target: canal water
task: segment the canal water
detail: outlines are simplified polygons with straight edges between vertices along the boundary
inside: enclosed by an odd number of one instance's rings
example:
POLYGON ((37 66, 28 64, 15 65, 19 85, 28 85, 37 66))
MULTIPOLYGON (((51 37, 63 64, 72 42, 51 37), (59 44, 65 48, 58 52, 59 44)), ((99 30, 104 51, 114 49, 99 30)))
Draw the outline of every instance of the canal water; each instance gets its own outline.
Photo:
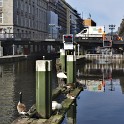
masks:
MULTIPOLYGON (((68 111, 62 124, 123 124, 124 120, 123 116, 124 114, 124 75, 124 65, 121 61, 116 63, 110 64, 94 64, 94 63, 78 65, 77 70, 77 77, 82 83, 84 87, 84 91, 81 92, 79 96, 71 107, 69 111, 68 111)), ((16 109, 17 104, 19 99, 19 94, 20 90, 23 94, 23 101, 26 105, 28 110, 35 102, 35 62, 33 61, 23 61, 21 62, 12 63, 6 64, 1 64, 0 67, 0 124, 11 124, 12 121, 19 116, 16 109)), ((54 73, 52 83, 53 83, 52 87, 55 88, 56 86, 56 74, 55 67, 53 67, 54 73)))
POLYGON ((123 62, 119 61, 118 62, 110 64, 100 64, 92 63, 84 65, 80 65, 77 70, 77 76, 81 81, 84 87, 84 91, 81 92, 79 96, 71 107, 69 111, 68 111, 62 124, 123 124, 124 122, 124 74, 124 66, 123 62))

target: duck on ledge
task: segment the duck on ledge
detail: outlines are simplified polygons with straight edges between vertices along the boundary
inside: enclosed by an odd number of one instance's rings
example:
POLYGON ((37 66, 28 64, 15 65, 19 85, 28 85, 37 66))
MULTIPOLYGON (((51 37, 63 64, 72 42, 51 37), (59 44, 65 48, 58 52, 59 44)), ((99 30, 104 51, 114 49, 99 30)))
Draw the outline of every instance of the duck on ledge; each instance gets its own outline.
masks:
POLYGON ((22 92, 20 92, 19 95, 19 101, 17 105, 17 109, 19 114, 22 115, 27 115, 26 108, 25 104, 22 103, 22 92))
POLYGON ((67 89, 69 91, 74 90, 76 88, 76 84, 74 83, 68 83, 63 86, 63 87, 67 89))
POLYGON ((72 99, 72 100, 76 98, 74 95, 75 94, 70 93, 70 89, 66 96, 67 98, 72 99))
POLYGON ((56 101, 52 101, 52 109, 53 111, 57 110, 57 114, 59 114, 60 110, 62 109, 62 105, 56 101))

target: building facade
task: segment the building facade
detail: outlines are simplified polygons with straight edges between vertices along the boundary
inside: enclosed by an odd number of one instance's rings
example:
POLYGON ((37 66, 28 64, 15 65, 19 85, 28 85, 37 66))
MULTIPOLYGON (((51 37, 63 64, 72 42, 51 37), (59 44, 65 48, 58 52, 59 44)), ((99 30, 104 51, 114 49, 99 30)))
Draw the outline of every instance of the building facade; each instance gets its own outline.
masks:
POLYGON ((0 38, 3 38, 3 40, 11 40, 13 44, 9 44, 10 42, 1 47, 4 47, 4 55, 18 54, 22 54, 24 53, 28 54, 40 51, 47 48, 42 46, 44 45, 39 44, 42 43, 39 41, 45 41, 50 38, 53 39, 62 40, 63 34, 74 34, 79 33, 82 27, 82 23, 81 25, 82 20, 79 15, 77 11, 70 6, 65 0, 0 0, 0 38), (16 41, 23 41, 23 43, 19 44, 13 43, 16 41))
POLYGON ((49 24, 53 24, 55 23, 53 34, 57 34, 55 38, 62 38, 62 35, 67 33, 68 34, 77 32, 77 27, 80 28, 79 24, 79 19, 81 19, 79 16, 79 15, 76 10, 71 7, 65 0, 0 0, 0 37, 7 38, 17 38, 15 39, 22 38, 29 38, 32 40, 38 40, 45 39, 49 37, 49 34, 52 34, 52 30, 50 30, 50 28, 49 24), (53 21, 51 21, 50 16, 54 15, 53 14, 56 15, 54 18, 55 22, 53 21), (53 13, 51 15, 47 13, 53 13))
POLYGON ((75 34, 80 32, 81 31, 83 26, 82 22, 82 18, 81 18, 79 13, 76 11, 78 10, 76 10, 69 5, 69 4, 65 2, 65 6, 67 13, 67 34, 74 34, 75 36, 75 34))
POLYGON ((96 26, 96 21, 95 23, 92 19, 88 18, 89 19, 84 19, 83 23, 84 23, 85 26, 96 26))
POLYGON ((0 31, 1 33, 12 33, 12 35, 10 34, 9 35, 10 38, 28 38, 37 39, 42 39, 46 37, 47 33, 47 4, 46 0, 0 0, 1 5, 0 8, 2 9, 1 16, 0 27, 0 31))
POLYGON ((58 37, 61 38, 62 38, 62 35, 65 34, 75 34, 81 31, 82 29, 82 21, 81 17, 80 17, 78 12, 74 9, 64 0, 47 0, 49 1, 48 4, 48 11, 52 11, 56 14, 58 15, 58 25, 54 25, 54 29, 55 27, 58 28, 58 37))
POLYGON ((124 20, 123 18, 120 24, 120 28, 119 26, 118 32, 119 36, 120 36, 124 37, 124 20))
POLYGON ((66 25, 67 21, 67 14, 66 9, 64 5, 65 3, 64 4, 65 0, 63 3, 63 0, 47 0, 49 1, 48 4, 48 11, 51 11, 58 15, 58 24, 53 24, 55 23, 51 24, 55 26, 53 27, 55 31, 56 28, 57 32, 57 38, 62 38, 62 35, 66 33, 67 31, 67 23, 66 25))

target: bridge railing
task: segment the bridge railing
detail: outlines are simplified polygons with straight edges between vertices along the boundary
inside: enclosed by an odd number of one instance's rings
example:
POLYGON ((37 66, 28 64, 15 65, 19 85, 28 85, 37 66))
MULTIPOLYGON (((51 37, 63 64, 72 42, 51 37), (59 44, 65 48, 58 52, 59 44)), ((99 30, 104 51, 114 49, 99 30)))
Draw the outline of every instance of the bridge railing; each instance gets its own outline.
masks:
POLYGON ((99 59, 99 60, 103 58, 113 59, 117 60, 116 59, 118 60, 119 59, 124 59, 124 55, 120 54, 115 54, 109 55, 95 54, 87 54, 84 56, 88 59, 99 59))
POLYGON ((31 38, 31 34, 27 33, 0 33, 0 39, 14 38, 31 38))
POLYGON ((21 40, 26 39, 24 40, 28 39, 26 40, 39 41, 37 40, 42 41, 40 40, 45 41, 45 39, 55 39, 56 41, 61 39, 62 41, 62 37, 54 37, 52 38, 47 35, 49 34, 40 35, 42 34, 37 33, 33 34, 29 33, 0 33, 0 40, 5 40, 10 39, 17 40, 21 40))

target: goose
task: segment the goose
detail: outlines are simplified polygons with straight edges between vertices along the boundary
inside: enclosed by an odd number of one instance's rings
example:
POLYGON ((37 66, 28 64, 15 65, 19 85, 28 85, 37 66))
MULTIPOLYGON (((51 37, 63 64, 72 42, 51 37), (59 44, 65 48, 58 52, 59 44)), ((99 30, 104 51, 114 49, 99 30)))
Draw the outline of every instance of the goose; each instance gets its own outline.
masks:
POLYGON ((81 79, 76 79, 77 86, 78 88, 83 87, 85 90, 86 88, 86 81, 81 79))
POLYGON ((68 98, 73 100, 74 98, 75 100, 75 96, 73 94, 69 94, 69 93, 65 96, 68 98))
POLYGON ((59 78, 61 80, 58 81, 59 85, 59 87, 63 87, 65 85, 65 81, 63 80, 62 79, 67 79, 67 77, 64 72, 61 72, 57 73, 57 78, 59 78))
POLYGON ((76 79, 76 82, 82 85, 85 85, 85 80, 80 79, 76 79))
POLYGON ((17 109, 19 114, 22 115, 27 115, 26 108, 25 104, 22 103, 22 92, 20 92, 19 95, 19 101, 17 105, 17 109))
POLYGON ((59 114, 59 112, 62 108, 62 105, 56 101, 52 101, 52 109, 53 111, 57 110, 57 114, 59 114))
POLYGON ((71 92, 70 94, 70 90, 66 95, 67 98, 72 99, 72 100, 76 98, 71 92))
POLYGON ((76 88, 76 87, 75 83, 67 83, 64 87, 68 89, 68 90, 72 90, 76 88))
POLYGON ((57 72, 57 77, 61 79, 63 78, 67 78, 67 76, 63 73, 65 72, 59 72, 58 74, 57 72))

